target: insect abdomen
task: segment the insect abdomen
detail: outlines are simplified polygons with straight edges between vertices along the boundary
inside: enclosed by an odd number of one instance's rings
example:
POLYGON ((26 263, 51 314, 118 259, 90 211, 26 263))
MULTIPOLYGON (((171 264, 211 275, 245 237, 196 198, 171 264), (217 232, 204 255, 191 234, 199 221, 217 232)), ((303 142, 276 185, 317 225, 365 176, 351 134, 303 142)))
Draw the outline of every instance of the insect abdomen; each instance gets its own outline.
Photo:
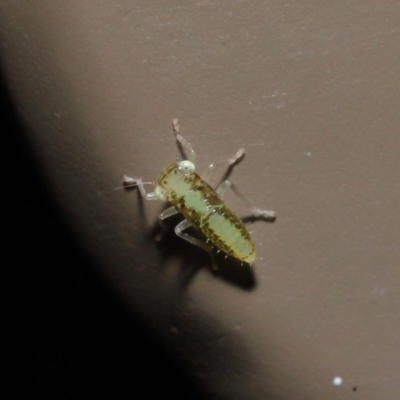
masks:
POLYGON ((200 224, 200 229, 207 238, 217 247, 226 253, 240 260, 251 264, 255 259, 255 252, 254 245, 248 233, 241 220, 227 207, 223 204, 212 207, 208 214, 202 216, 200 224))

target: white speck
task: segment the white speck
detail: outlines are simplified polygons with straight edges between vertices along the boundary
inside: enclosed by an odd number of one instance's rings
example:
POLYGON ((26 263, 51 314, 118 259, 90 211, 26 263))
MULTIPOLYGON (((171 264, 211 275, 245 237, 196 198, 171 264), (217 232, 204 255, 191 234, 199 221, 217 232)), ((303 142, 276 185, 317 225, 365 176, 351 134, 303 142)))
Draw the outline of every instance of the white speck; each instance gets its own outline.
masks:
POLYGON ((340 377, 338 376, 333 379, 333 383, 335 386, 339 386, 342 385, 343 381, 344 380, 340 377))
POLYGON ((312 152, 310 151, 309 151, 304 154, 308 157, 311 157, 312 156, 312 152))

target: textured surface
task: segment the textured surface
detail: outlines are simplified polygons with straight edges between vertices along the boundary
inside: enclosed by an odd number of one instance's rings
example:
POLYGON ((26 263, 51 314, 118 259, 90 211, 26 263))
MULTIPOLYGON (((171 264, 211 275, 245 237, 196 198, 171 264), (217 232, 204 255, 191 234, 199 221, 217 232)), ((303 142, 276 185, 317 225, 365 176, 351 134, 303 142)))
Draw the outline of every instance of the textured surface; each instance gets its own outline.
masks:
POLYGON ((18 107, 30 132, 32 143, 67 217, 83 246, 98 261, 98 267, 129 305, 173 351, 208 393, 228 399, 297 399, 400 398, 400 386, 397 373, 400 367, 399 342, 399 194, 400 59, 399 4, 387 3, 385 7, 373 1, 355 1, 350 4, 328 2, 228 1, 120 1, 114 2, 89 1, 71 4, 59 1, 35 3, 4 1, 0 6, 2 64, 18 107), (224 266, 219 277, 213 277, 207 256, 171 237, 158 249, 153 240, 160 203, 141 203, 135 192, 115 191, 125 173, 152 181, 165 166, 175 159, 177 152, 170 127, 171 118, 179 117, 182 132, 198 152, 200 163, 226 159, 245 146, 246 158, 231 177, 257 206, 277 210, 278 218, 273 226, 258 222, 251 226, 259 257, 252 271, 231 271, 224 266), (335 377, 344 379, 339 387, 332 384, 335 377))

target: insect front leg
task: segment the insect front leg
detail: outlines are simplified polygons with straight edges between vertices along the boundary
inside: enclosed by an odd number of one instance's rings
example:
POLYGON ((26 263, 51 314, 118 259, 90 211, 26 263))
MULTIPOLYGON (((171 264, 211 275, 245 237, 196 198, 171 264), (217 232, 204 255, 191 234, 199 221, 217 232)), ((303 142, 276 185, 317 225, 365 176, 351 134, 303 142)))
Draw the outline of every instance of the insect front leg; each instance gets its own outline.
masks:
POLYGON ((273 221, 276 219, 276 215, 275 211, 261 209, 254 206, 251 201, 246 198, 244 194, 240 191, 238 187, 228 180, 224 180, 217 188, 216 193, 222 198, 229 187, 239 199, 250 209, 252 216, 258 218, 262 218, 268 221, 273 221))
POLYGON ((160 213, 158 217, 159 219, 159 223, 163 230, 163 232, 157 235, 155 238, 156 241, 159 242, 162 240, 165 234, 169 229, 169 227, 165 224, 164 220, 170 217, 179 213, 176 209, 176 208, 172 206, 166 209, 162 212, 160 213))
POLYGON ((197 246, 208 252, 210 255, 211 260, 212 264, 212 269, 215 271, 219 270, 215 260, 213 252, 211 247, 202 241, 188 234, 183 232, 183 231, 192 226, 191 222, 185 219, 181 222, 175 227, 175 232, 177 236, 191 243, 192 244, 197 246))
POLYGON ((158 200, 157 196, 156 196, 155 192, 151 192, 147 193, 144 187, 144 182, 143 184, 142 178, 135 178, 129 177, 125 175, 124 177, 123 186, 126 188, 136 185, 139 189, 142 196, 144 198, 147 200, 158 200))
POLYGON ((161 221, 165 219, 170 217, 179 213, 175 207, 173 206, 166 209, 162 212, 161 212, 159 216, 159 220, 161 221))

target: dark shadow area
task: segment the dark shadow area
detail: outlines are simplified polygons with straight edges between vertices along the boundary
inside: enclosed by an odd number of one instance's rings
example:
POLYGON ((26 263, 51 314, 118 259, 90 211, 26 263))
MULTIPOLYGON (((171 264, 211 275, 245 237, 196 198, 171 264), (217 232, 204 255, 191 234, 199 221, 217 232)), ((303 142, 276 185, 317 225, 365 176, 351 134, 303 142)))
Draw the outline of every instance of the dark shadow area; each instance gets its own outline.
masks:
MULTIPOLYGON (((216 279, 222 279, 244 290, 253 290, 256 286, 256 278, 253 270, 248 264, 244 264, 232 257, 228 256, 222 252, 218 253, 214 251, 216 263, 219 269, 216 272, 212 270, 212 263, 209 253, 198 247, 178 237, 174 232, 174 228, 182 219, 182 215, 178 214, 164 221, 165 225, 170 229, 164 233, 158 221, 154 222, 148 238, 151 241, 157 246, 160 256, 164 260, 163 265, 169 257, 178 258, 182 260, 181 277, 181 284, 182 288, 186 287, 196 275, 201 268, 206 268, 214 275, 216 279), (158 242, 154 239, 162 235, 162 239, 158 242)), ((192 236, 198 237, 205 241, 205 239, 194 227, 187 230, 192 236)))
POLYGON ((145 327, 134 319, 129 310, 124 307, 96 271, 95 267, 64 224, 62 214, 53 199, 30 148, 21 123, 10 100, 4 79, 0 79, 1 114, 3 127, 3 139, 1 163, 3 242, 2 248, 3 292, 6 296, 6 309, 5 322, 7 350, 6 365, 10 378, 6 381, 11 398, 69 399, 74 398, 157 399, 165 397, 188 399, 198 399, 203 398, 172 358, 145 327))

